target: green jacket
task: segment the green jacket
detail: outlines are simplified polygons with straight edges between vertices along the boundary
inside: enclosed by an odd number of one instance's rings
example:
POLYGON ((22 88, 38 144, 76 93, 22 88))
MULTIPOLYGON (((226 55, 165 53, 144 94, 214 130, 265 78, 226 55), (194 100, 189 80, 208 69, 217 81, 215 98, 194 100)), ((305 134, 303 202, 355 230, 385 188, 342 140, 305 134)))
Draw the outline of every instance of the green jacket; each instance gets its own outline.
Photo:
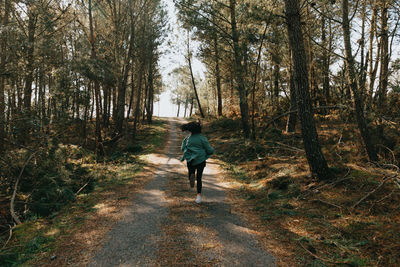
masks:
POLYGON ((188 136, 183 140, 181 148, 184 153, 183 157, 181 159, 182 161, 186 159, 187 163, 188 162, 192 161, 192 165, 196 165, 201 163, 209 158, 214 152, 214 148, 212 148, 207 139, 204 135, 200 134, 194 134, 188 136))

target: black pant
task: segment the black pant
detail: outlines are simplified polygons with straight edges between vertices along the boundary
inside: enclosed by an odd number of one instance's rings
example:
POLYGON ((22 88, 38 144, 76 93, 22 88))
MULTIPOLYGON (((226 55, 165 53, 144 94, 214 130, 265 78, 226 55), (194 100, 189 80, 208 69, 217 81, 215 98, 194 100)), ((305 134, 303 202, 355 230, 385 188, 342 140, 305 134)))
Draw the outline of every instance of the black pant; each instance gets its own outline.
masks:
POLYGON ((203 171, 206 165, 206 163, 205 161, 201 163, 196 165, 192 165, 191 162, 188 162, 187 165, 189 173, 189 180, 192 173, 194 175, 197 169, 197 176, 196 174, 197 184, 197 193, 201 193, 202 189, 202 177, 203 171))

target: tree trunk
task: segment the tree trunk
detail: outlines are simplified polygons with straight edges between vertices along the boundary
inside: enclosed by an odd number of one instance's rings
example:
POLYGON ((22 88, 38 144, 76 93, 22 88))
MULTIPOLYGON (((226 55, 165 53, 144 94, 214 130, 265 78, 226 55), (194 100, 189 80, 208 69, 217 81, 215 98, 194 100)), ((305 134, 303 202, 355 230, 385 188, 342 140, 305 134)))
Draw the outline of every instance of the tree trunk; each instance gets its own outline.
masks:
POLYGON ((286 19, 288 30, 290 47, 293 52, 293 59, 296 93, 297 103, 301 125, 303 139, 306 155, 310 168, 312 174, 317 176, 319 180, 330 179, 331 177, 330 171, 321 150, 315 125, 312 106, 309 91, 309 84, 307 72, 307 62, 301 25, 300 9, 299 4, 299 0, 285 0, 286 12, 286 19))
POLYGON ((255 95, 257 87, 258 81, 258 71, 260 63, 262 50, 263 45, 266 33, 268 26, 268 24, 266 24, 260 41, 260 45, 258 51, 257 59, 254 74, 252 90, 252 109, 251 113, 252 139, 255 140, 256 138, 255 118, 255 105, 256 107, 255 100, 255 95))
POLYGON ((218 45, 217 34, 215 34, 214 36, 214 40, 215 60, 215 72, 217 91, 217 113, 220 117, 223 115, 222 110, 222 98, 221 79, 220 71, 219 58, 219 50, 218 45))
POLYGON ((0 43, 1 48, 0 65, 0 151, 3 152, 5 143, 6 133, 5 128, 6 130, 5 109, 6 108, 5 101, 5 92, 6 72, 7 72, 6 68, 6 64, 8 51, 7 47, 8 45, 8 41, 7 37, 8 33, 8 27, 10 7, 10 1, 6 0, 4 2, 4 13, 2 21, 2 29, 0 43))
POLYGON ((230 5, 231 29, 233 45, 234 53, 234 68, 239 96, 241 117, 242 125, 244 136, 246 138, 250 137, 249 116, 249 111, 247 98, 247 94, 245 86, 243 71, 242 60, 242 54, 240 50, 239 39, 239 34, 237 29, 236 16, 236 0, 229 0, 230 5))
POLYGON ((103 125, 106 129, 109 123, 108 110, 108 102, 110 89, 107 85, 103 90, 103 109, 103 116, 102 114, 103 121, 103 125))
POLYGON ((117 91, 118 91, 116 86, 113 86, 112 89, 112 115, 113 123, 115 124, 117 116, 117 91))
POLYGON ((82 134, 83 144, 86 145, 87 137, 87 123, 89 115, 90 96, 91 90, 91 83, 90 81, 86 87, 85 92, 85 99, 84 112, 84 116, 82 126, 82 134))
POLYGON ((370 110, 372 106, 373 94, 374 90, 375 82, 378 66, 380 54, 381 49, 379 44, 378 46, 375 64, 373 59, 374 45, 374 39, 376 32, 376 28, 377 6, 374 0, 373 1, 372 6, 371 24, 369 34, 369 49, 368 53, 369 57, 369 62, 370 66, 368 76, 369 74, 369 89, 367 94, 367 98, 366 105, 367 110, 370 110))
POLYGON ((187 97, 185 101, 184 112, 184 116, 182 117, 186 118, 188 105, 188 99, 187 97))
POLYGON ((368 64, 367 58, 365 56, 365 34, 366 14, 367 2, 363 1, 362 5, 361 24, 361 37, 359 41, 360 45, 360 58, 361 56, 360 63, 360 68, 359 81, 360 93, 362 98, 365 99, 366 91, 365 81, 367 64, 368 64))
POLYGON ((280 75, 280 67, 278 63, 276 62, 274 62, 273 73, 273 97, 276 107, 276 108, 279 112, 280 109, 279 104, 279 95, 280 91, 279 87, 280 75))
POLYGON ((194 92, 195 96, 198 106, 200 114, 202 118, 205 118, 201 105, 199 97, 197 91, 194 76, 192 68, 191 60, 190 43, 189 44, 190 39, 189 35, 189 31, 188 30, 187 45, 187 58, 190 71, 191 79, 194 92))
POLYGON ((129 105, 126 117, 127 119, 128 121, 129 119, 132 107, 134 96, 134 71, 132 67, 131 74, 131 93, 129 103, 129 105))
POLYGON ((125 63, 123 69, 122 78, 118 86, 117 112, 116 121, 116 130, 118 134, 122 133, 123 124, 125 111, 125 107, 126 89, 129 72, 131 63, 134 45, 134 27, 133 14, 130 14, 131 17, 130 22, 131 23, 130 30, 130 38, 128 51, 126 56, 125 57, 125 63))
MULTIPOLYGON (((46 114, 45 95, 45 84, 44 80, 45 74, 43 69, 41 69, 39 77, 39 94, 40 112, 41 124, 42 130, 47 123, 46 114)), ((79 118, 79 107, 77 103, 77 110, 78 108, 77 115, 79 118)), ((78 103, 78 100, 75 101, 78 103)))
MULTIPOLYGON (((102 142, 101 126, 100 105, 100 87, 99 83, 96 78, 94 81, 94 91, 96 107, 95 133, 96 145, 96 155, 100 157, 104 156, 104 150, 102 142)), ((93 23, 92 10, 92 0, 89 0, 89 9, 88 7, 89 15, 90 36, 91 50, 91 57, 93 60, 97 60, 94 33, 93 23)))
POLYGON ((321 33, 322 31, 321 38, 323 47, 322 52, 322 74, 323 78, 322 89, 324 97, 325 103, 326 104, 330 103, 330 93, 329 66, 329 47, 326 35, 326 20, 324 15, 323 14, 321 25, 322 23, 321 33))
POLYGON ((24 127, 24 131, 22 143, 28 143, 30 130, 31 110, 32 87, 34 76, 33 78, 34 72, 34 62, 35 40, 35 36, 37 17, 31 3, 28 3, 28 36, 26 54, 26 71, 24 93, 24 116, 25 120, 24 127))
POLYGON ((180 105, 181 103, 178 99, 177 104, 178 107, 177 112, 177 117, 179 117, 180 111, 180 105))
POLYGON ((142 87, 144 72, 145 63, 142 61, 144 61, 143 57, 140 62, 141 66, 139 70, 139 77, 138 81, 136 102, 134 119, 133 138, 134 140, 136 137, 137 126, 138 124, 140 115, 141 103, 141 99, 142 87))
POLYGON ((377 161, 378 158, 375 147, 372 141, 366 121, 364 115, 363 104, 360 95, 355 70, 355 64, 354 59, 352 53, 350 33, 350 25, 348 15, 348 0, 342 0, 342 24, 344 43, 345 48, 346 66, 346 72, 347 76, 348 84, 351 89, 353 94, 356 116, 359 129, 367 151, 368 156, 371 161, 377 161))
POLYGON ((150 56, 149 62, 148 79, 148 88, 146 106, 146 118, 148 123, 152 123, 152 115, 153 117, 152 111, 152 107, 154 91, 153 69, 154 65, 153 60, 153 49, 151 46, 150 51, 151 55, 150 56))
MULTIPOLYGON (((294 72, 292 63, 290 63, 289 72, 289 76, 290 96, 290 111, 293 111, 297 109, 296 96, 296 88, 294 76, 294 72)), ((289 133, 294 132, 297 120, 297 112, 294 112, 289 114, 286 127, 286 132, 289 133)), ((292 60, 293 56, 291 52, 291 54, 291 61, 294 61, 292 60)))
POLYGON ((382 117, 384 113, 386 106, 386 99, 388 83, 389 71, 389 47, 388 24, 388 8, 389 4, 386 0, 382 0, 381 5, 381 36, 381 59, 379 80, 378 101, 378 113, 380 114, 379 119, 379 123, 378 128, 380 137, 383 137, 383 130, 382 117))
POLYGON ((93 119, 94 110, 95 104, 95 99, 93 87, 93 83, 91 80, 90 87, 89 86, 90 90, 91 104, 90 106, 91 110, 90 108, 90 117, 89 121, 92 121, 93 119))
POLYGON ((142 109, 142 122, 146 121, 145 120, 145 116, 147 111, 147 105, 148 89, 149 91, 148 84, 148 73, 146 78, 146 72, 144 75, 144 95, 142 99, 143 104, 142 109))
POLYGON ((192 96, 191 101, 190 110, 189 117, 193 116, 192 115, 194 103, 194 99, 192 96))

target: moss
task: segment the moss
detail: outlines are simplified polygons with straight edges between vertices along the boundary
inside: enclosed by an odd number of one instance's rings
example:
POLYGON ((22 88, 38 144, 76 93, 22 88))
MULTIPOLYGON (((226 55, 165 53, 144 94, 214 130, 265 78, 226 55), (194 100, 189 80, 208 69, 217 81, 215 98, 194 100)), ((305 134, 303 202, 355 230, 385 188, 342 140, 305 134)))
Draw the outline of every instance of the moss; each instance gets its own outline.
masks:
POLYGON ((0 266, 18 266, 22 265, 34 257, 38 253, 50 250, 52 245, 55 241, 55 238, 51 236, 45 236, 43 233, 43 229, 45 229, 45 225, 40 221, 33 222, 27 222, 19 225, 15 227, 14 232, 14 238, 18 240, 18 246, 3 250, 0 254, 0 266))

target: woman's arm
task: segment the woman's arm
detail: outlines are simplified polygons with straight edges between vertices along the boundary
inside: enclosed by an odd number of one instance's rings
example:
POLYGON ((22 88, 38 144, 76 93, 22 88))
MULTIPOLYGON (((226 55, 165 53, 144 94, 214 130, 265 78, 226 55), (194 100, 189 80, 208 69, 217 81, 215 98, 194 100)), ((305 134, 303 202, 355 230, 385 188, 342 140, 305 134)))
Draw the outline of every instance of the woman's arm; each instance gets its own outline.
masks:
POLYGON ((208 139, 204 136, 203 135, 202 140, 203 146, 205 150, 207 155, 212 155, 215 151, 215 149, 209 144, 208 139))
POLYGON ((189 137, 185 137, 182 142, 181 149, 183 152, 186 148, 187 144, 187 138, 189 137))

